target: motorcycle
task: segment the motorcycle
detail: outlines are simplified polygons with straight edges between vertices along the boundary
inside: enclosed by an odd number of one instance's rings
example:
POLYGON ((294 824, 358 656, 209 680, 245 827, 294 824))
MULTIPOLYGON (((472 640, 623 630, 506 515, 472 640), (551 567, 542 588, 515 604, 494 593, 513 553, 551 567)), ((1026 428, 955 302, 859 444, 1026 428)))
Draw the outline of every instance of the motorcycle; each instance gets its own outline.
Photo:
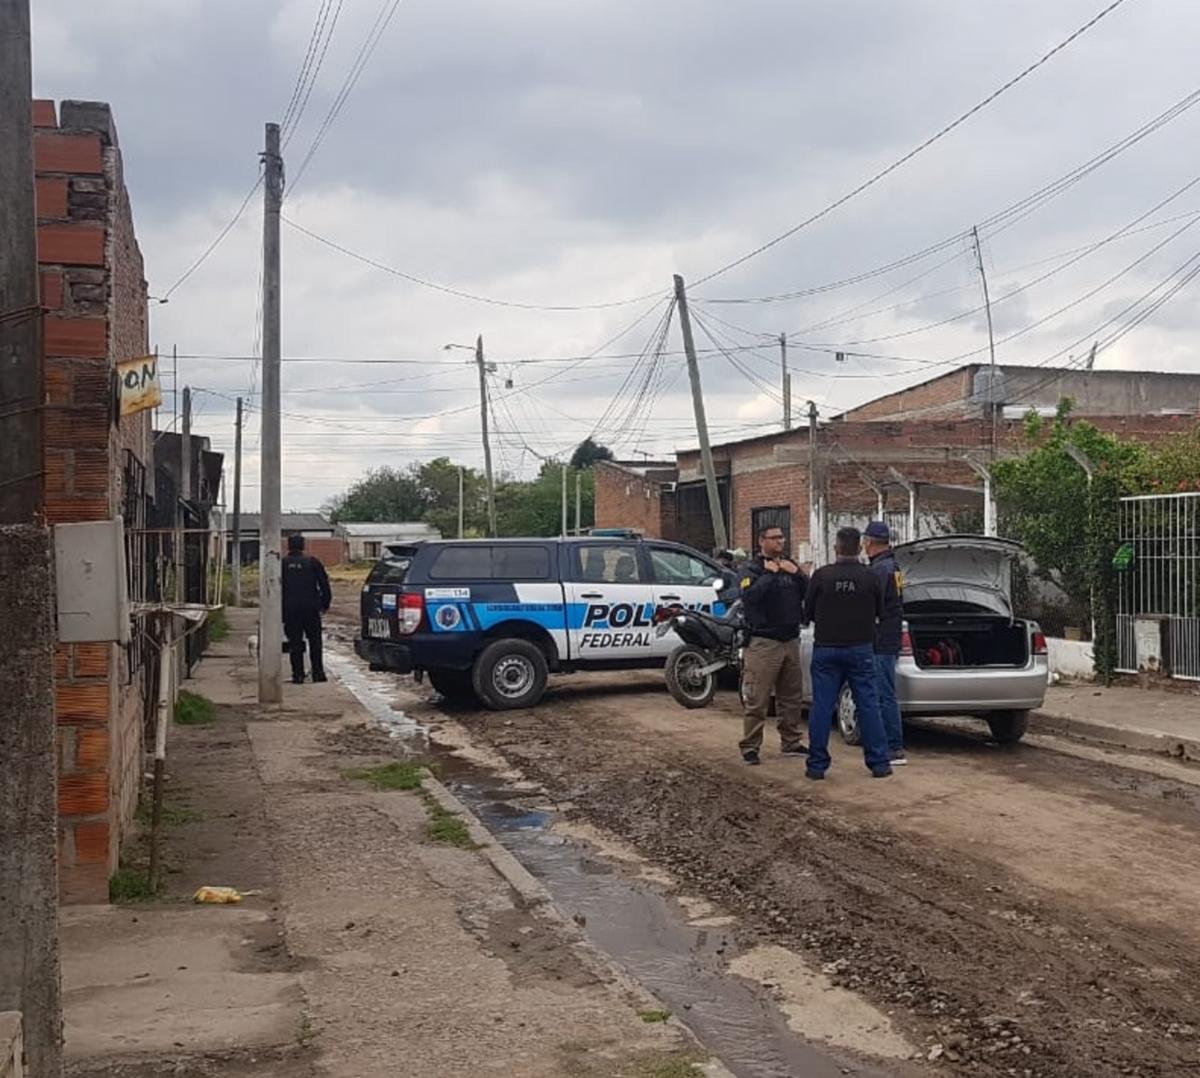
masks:
POLYGON ((661 637, 672 631, 684 642, 668 656, 665 669, 666 685, 673 698, 685 708, 694 709, 706 707, 714 698, 721 672, 729 670, 740 683, 743 650, 749 638, 742 614, 741 602, 737 599, 723 615, 717 616, 698 610, 676 606, 660 607, 653 616, 656 636, 661 637))

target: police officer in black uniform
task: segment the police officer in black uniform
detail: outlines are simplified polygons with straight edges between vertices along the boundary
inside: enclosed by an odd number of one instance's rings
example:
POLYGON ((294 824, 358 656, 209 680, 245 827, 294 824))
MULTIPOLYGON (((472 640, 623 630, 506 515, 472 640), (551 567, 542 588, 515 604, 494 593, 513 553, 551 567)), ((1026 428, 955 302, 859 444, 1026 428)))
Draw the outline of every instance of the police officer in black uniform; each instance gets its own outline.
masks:
POLYGON ((282 563, 282 589, 284 629, 291 661, 293 683, 300 684, 305 680, 304 653, 306 637, 311 658, 313 682, 325 682, 327 678, 323 670, 321 614, 328 610, 332 599, 331 589, 325 568, 319 559, 305 554, 303 536, 293 535, 288 537, 288 553, 282 563))

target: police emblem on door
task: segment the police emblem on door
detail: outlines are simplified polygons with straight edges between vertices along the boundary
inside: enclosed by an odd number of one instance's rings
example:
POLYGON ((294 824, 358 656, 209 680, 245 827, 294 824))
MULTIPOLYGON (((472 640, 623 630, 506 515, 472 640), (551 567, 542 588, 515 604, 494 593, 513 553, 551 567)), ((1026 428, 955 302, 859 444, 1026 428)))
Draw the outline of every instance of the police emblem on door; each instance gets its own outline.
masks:
POLYGON ((462 619, 461 613, 457 606, 451 605, 443 605, 437 611, 435 617, 437 623, 440 628, 444 630, 452 630, 458 627, 462 619))

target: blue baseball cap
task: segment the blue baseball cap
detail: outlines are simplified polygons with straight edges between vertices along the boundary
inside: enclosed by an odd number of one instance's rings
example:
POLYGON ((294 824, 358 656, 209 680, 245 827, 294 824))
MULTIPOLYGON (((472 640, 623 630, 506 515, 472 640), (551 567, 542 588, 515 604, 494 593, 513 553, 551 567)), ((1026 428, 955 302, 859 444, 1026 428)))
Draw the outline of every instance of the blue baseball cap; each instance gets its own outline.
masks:
POLYGON ((868 538, 881 541, 886 543, 890 543, 890 530, 887 524, 882 521, 871 521, 867 526, 863 534, 868 538))

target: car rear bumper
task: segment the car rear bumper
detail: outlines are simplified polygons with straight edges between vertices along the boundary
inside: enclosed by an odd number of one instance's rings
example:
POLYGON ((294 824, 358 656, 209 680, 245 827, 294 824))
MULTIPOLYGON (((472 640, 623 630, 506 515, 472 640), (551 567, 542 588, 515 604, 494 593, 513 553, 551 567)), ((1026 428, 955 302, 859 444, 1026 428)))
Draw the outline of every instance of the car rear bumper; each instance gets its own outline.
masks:
POLYGON ((919 668, 910 660, 897 666, 897 696, 903 712, 910 715, 945 714, 972 714, 1003 710, 1033 710, 1042 706, 1048 681, 1048 661, 1040 655, 1028 666, 1021 668, 975 668, 928 670, 919 668))
POLYGON ((400 673, 410 673, 414 668, 411 649, 406 645, 366 638, 357 638, 354 645, 356 654, 367 662, 372 669, 385 670, 400 673))

